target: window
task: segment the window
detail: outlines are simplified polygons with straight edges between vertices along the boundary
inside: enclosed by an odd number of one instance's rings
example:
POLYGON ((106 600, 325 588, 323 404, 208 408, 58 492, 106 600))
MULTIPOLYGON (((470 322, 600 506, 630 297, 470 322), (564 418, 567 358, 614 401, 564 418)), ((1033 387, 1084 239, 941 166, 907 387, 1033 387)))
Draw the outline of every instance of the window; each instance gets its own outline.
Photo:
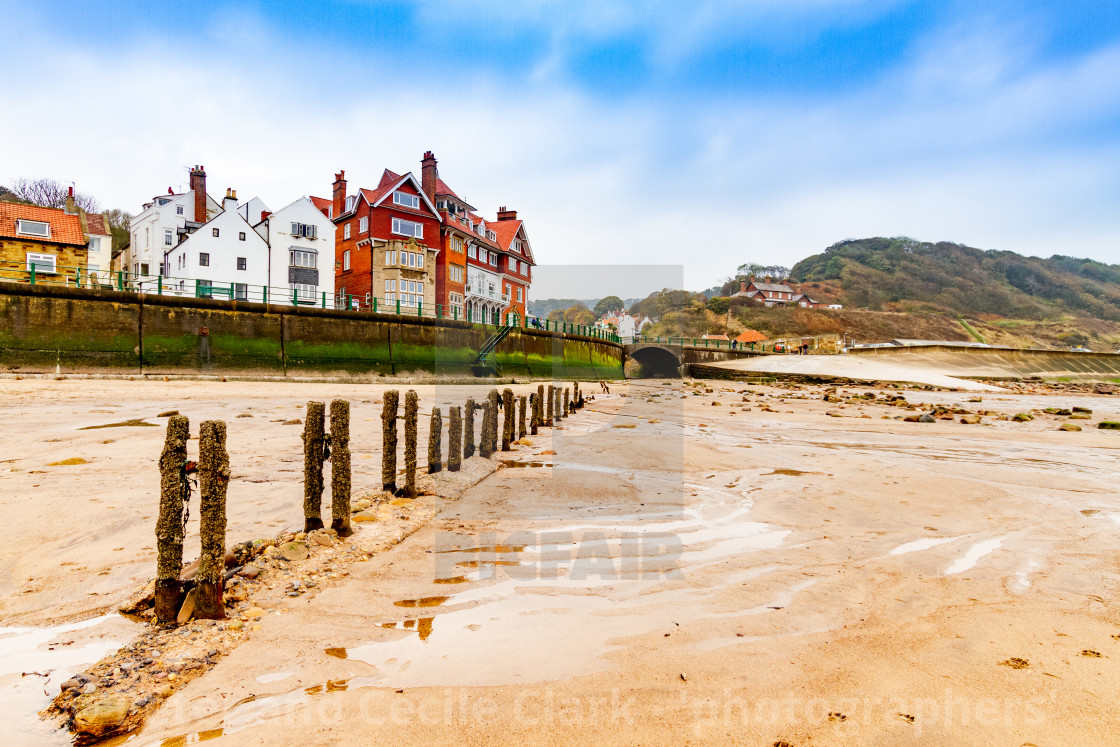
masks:
POLYGON ((291 236, 300 236, 311 239, 317 238, 317 226, 310 224, 306 224, 294 222, 291 225, 291 236))
POLYGON ((215 237, 219 237, 219 229, 215 227, 215 228, 212 229, 212 236, 215 237))
POLYGON ((463 252, 463 240, 459 237, 452 237, 451 243, 451 247, 452 251, 459 252, 463 252))
POLYGON ((518 239, 514 239, 511 243, 511 249, 518 253, 522 253, 521 243, 518 239))
POLYGON ((315 301, 318 294, 316 285, 296 283, 291 283, 290 287, 296 300, 311 301, 315 301))
POLYGON ((140 269, 139 272, 141 275, 145 275, 149 274, 149 265, 146 263, 141 263, 139 266, 140 269))
POLYGON ((164 229, 164 246, 173 246, 173 231, 170 229, 164 229))
POLYGON ((449 273, 451 281, 458 283, 463 281, 463 268, 460 266, 453 265, 449 267, 449 273))
POLYGON ((243 283, 233 283, 234 300, 248 301, 248 285, 243 283))
POLYGON ((495 267, 499 266, 498 265, 498 258, 495 253, 491 252, 489 255, 489 264, 495 267))
POLYGON ((88 251, 96 253, 100 251, 100 237, 91 237, 89 241, 88 251))
POLYGON ((179 215, 184 215, 184 207, 181 205, 177 205, 176 208, 176 214, 179 215))
POLYGON ((519 286, 516 290, 516 297, 518 302, 523 302, 523 289, 519 286))
POLYGON ((385 279, 384 284, 386 293, 394 290, 393 286, 394 282, 392 279, 385 279))
POLYGON ((386 250, 385 255, 385 265, 392 265, 396 263, 396 250, 386 250))
POLYGON ((346 197, 345 206, 344 210, 347 212, 353 210, 356 204, 357 196, 355 195, 346 197))
POLYGON ((467 254, 468 252, 468 257, 473 258, 477 258, 477 248, 472 244, 468 247, 467 254))
POLYGON ((394 217, 392 220, 392 232, 396 234, 410 236, 417 238, 423 238, 423 227, 420 223, 406 220, 394 217))
POLYGON ((407 266, 411 267, 415 267, 415 262, 416 254, 409 252, 405 252, 406 258, 407 266))
POLYGON ((359 220, 359 233, 364 234, 368 231, 368 217, 361 217, 359 220))
POLYGON ((16 221, 16 228, 17 234, 42 238, 49 238, 51 234, 50 231, 50 225, 48 222, 20 219, 16 221))
POLYGON ((344 250, 343 254, 342 263, 342 271, 349 271, 351 268, 350 250, 344 250))
POLYGON ((239 240, 241 241, 245 241, 246 239, 246 233, 244 232, 239 232, 239 240))
POLYGON ((247 259, 244 257, 237 257, 237 270, 242 271, 247 270, 247 259))
POLYGON ((350 239, 351 235, 351 224, 347 222, 344 226, 344 239, 350 239))
POLYGON ((158 205, 161 206, 166 205, 169 201, 169 200, 165 198, 161 198, 157 200, 158 205))
POLYGON ((199 253, 199 266, 209 266, 209 253, 199 253))
POLYGON ((480 262, 486 263, 488 260, 488 253, 486 249, 479 248, 479 254, 478 258, 480 262))
POLYGON ((95 273, 99 272, 99 264, 89 264, 87 267, 87 271, 90 273, 95 273))
POLYGON ((296 249, 290 249, 290 266, 294 267, 317 268, 317 253, 313 251, 300 250, 296 249))
POLYGON ((41 273, 56 274, 56 256, 50 254, 26 253, 26 270, 31 271, 33 265, 36 273, 41 273))
POLYGON ((395 204, 415 209, 418 209, 420 205, 420 201, 419 196, 398 191, 393 194, 393 200, 395 204))

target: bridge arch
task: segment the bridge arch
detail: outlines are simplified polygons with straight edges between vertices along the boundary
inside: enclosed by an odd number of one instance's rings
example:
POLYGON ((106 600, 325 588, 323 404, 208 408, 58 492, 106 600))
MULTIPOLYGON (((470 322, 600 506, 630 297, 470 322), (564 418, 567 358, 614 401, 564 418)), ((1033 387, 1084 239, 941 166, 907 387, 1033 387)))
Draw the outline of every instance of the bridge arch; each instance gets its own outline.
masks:
POLYGON ((682 356, 679 347, 673 347, 649 344, 628 346, 627 356, 640 366, 640 378, 681 378, 682 356))

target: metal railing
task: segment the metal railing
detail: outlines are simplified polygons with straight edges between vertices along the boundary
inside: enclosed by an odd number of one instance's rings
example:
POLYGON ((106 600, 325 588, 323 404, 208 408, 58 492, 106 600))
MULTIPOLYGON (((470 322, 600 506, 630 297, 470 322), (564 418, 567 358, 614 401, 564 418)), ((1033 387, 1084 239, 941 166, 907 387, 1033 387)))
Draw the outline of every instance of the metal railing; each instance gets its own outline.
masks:
POLYGON ((98 271, 92 274, 85 268, 5 261, 0 261, 0 282, 15 282, 44 286, 54 286, 121 291, 161 296, 210 299, 312 307, 348 311, 360 311, 401 316, 459 320, 494 327, 507 326, 586 336, 618 343, 620 339, 613 333, 587 326, 534 318, 517 312, 474 314, 469 307, 464 310, 461 305, 427 304, 409 304, 398 300, 390 301, 368 296, 364 298, 323 292, 309 293, 297 289, 236 283, 224 283, 159 275, 98 271))

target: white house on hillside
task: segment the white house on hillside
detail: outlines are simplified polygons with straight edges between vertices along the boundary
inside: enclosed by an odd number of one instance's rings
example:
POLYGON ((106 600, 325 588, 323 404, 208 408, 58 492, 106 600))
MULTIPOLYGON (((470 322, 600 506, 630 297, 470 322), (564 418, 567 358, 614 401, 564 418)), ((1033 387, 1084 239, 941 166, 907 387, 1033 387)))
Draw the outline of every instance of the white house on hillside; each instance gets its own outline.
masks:
MULTIPOLYGON (((206 175, 201 166, 195 166, 190 173, 191 189, 183 193, 174 193, 169 187, 168 194, 155 196, 130 223, 130 244, 120 259, 121 269, 134 275, 158 275, 165 251, 178 244, 182 237, 208 220, 208 214, 219 211, 222 206, 206 194, 206 175)), ((141 290, 147 290, 156 285, 152 282, 134 286, 141 290)))
POLYGON ((165 282, 165 292, 255 301, 264 301, 262 287, 268 285, 269 246, 262 236, 255 231, 238 210, 236 195, 231 189, 223 201, 222 208, 208 221, 189 234, 179 243, 165 252, 163 260, 163 274, 169 278, 165 282))

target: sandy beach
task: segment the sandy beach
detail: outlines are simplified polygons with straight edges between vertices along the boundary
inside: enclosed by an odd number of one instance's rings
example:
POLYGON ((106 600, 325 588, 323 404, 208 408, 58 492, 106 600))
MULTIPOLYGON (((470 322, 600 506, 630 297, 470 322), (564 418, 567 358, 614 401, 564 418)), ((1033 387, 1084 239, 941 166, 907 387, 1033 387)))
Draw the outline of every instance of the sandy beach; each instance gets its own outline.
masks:
MULTIPOLYGON (((1120 551, 1120 432, 1096 429, 1097 421, 1120 419, 1120 398, 1110 396, 755 386, 726 382, 618 381, 580 412, 499 458, 507 463, 454 500, 432 495, 390 509, 409 536, 294 597, 263 575, 249 599, 265 614, 212 669, 166 699, 129 744, 212 744, 519 743, 734 743, 768 745, 1105 744, 1119 730, 1120 618, 1115 609, 1120 551), (960 413, 928 423, 899 420, 938 407, 982 414, 980 424, 962 425, 960 413), (1092 411, 1086 419, 1042 412, 1078 406, 1092 411), (1000 418, 1034 411, 1028 423, 1000 418)), ((217 382, 8 380, 0 394, 0 518, 9 533, 0 547, 0 683, 11 738, 66 745, 69 736, 36 719, 65 678, 142 633, 144 626, 115 614, 114 608, 154 574, 154 524, 165 411, 177 410, 197 424, 208 417, 227 420, 232 471, 227 545, 301 527, 301 427, 293 423, 308 400, 350 399, 355 495, 380 488, 380 385, 217 382)), ((418 386, 422 444, 430 409, 486 396, 487 386, 418 386)), ((192 512, 186 559, 197 556, 197 516, 192 512)), ((355 543, 377 527, 359 523, 355 543)))

